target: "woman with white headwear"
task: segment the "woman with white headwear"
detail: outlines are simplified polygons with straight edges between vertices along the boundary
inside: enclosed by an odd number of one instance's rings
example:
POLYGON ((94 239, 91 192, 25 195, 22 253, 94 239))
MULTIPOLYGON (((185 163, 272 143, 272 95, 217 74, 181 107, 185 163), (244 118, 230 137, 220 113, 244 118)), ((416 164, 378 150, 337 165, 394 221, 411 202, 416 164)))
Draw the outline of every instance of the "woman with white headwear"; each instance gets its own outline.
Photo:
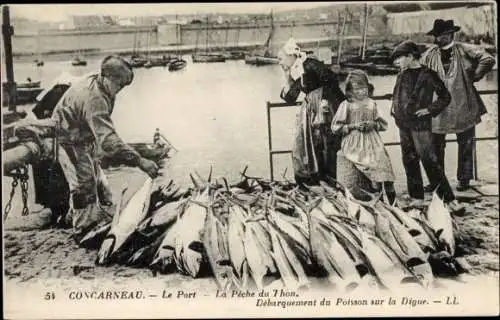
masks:
POLYGON ((312 57, 308 57, 291 37, 281 50, 278 56, 285 75, 285 84, 280 96, 288 103, 294 103, 302 91, 306 95, 298 114, 292 153, 295 177, 297 183, 315 184, 327 176, 336 178, 336 153, 340 146, 339 139, 333 135, 329 129, 333 116, 336 112, 338 107, 345 97, 339 86, 336 76, 329 68, 320 61, 312 57))

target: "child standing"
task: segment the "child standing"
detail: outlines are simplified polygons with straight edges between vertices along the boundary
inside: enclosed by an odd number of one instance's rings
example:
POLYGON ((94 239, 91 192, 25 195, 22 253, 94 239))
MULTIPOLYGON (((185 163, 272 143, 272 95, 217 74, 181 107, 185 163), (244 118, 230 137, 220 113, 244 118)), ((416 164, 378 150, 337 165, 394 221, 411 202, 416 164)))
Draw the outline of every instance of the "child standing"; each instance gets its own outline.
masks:
POLYGON ((340 105, 332 122, 331 128, 334 133, 342 135, 341 148, 338 155, 343 157, 348 161, 354 165, 349 168, 359 171, 353 174, 361 173, 373 183, 379 191, 384 190, 390 204, 394 202, 396 196, 393 183, 395 178, 389 156, 385 148, 379 132, 387 130, 387 123, 379 114, 375 101, 370 98, 370 91, 373 87, 369 82, 366 73, 360 70, 354 70, 348 76, 346 82, 346 99, 340 105))
POLYGON ((449 207, 450 211, 455 212, 463 211, 463 206, 457 202, 444 171, 439 162, 432 140, 432 118, 440 114, 449 104, 451 100, 451 96, 445 85, 436 72, 420 64, 420 52, 418 46, 413 41, 404 41, 395 48, 392 57, 395 65, 399 67, 401 71, 397 78, 393 94, 393 104, 391 113, 395 119, 396 124, 399 128, 403 162, 407 178, 408 192, 414 203, 420 204, 424 198, 424 188, 420 168, 421 161, 432 186, 437 186, 437 193, 449 207), (438 98, 433 101, 434 93, 438 98))

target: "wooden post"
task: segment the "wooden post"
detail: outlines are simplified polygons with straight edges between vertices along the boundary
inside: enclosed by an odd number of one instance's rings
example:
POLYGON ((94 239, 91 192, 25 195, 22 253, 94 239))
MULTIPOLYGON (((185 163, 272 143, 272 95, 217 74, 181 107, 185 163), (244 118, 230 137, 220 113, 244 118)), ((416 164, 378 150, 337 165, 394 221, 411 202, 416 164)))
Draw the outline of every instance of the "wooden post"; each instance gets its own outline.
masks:
POLYGON ((7 91, 8 97, 8 109, 14 113, 16 113, 17 92, 13 69, 12 42, 12 36, 14 33, 13 27, 10 24, 10 11, 8 6, 4 6, 2 9, 3 22, 2 26, 2 30, 4 42, 5 59, 6 67, 6 74, 7 80, 6 87, 3 88, 3 90, 7 91))
POLYGON ((270 172, 270 178, 272 182, 274 179, 274 175, 273 170, 274 172, 273 161, 273 155, 272 150, 273 152, 272 146, 271 119, 270 110, 271 110, 270 106, 270 102, 267 102, 266 106, 267 112, 268 135, 268 144, 269 152, 270 172))

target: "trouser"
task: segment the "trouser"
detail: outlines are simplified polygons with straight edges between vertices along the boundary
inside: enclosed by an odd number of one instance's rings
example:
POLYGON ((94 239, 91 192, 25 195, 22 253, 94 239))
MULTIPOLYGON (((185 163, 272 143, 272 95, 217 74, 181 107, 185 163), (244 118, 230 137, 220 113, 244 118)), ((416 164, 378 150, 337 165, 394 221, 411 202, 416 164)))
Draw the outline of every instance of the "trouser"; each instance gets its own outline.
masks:
POLYGON ((83 236, 88 229, 98 224, 111 221, 112 217, 110 208, 112 204, 112 194, 108 186, 106 177, 99 164, 95 156, 94 147, 90 145, 82 146, 72 146, 64 145, 59 148, 59 160, 65 176, 68 182, 70 192, 69 209, 67 217, 67 222, 72 225, 76 236, 83 236))
MULTIPOLYGON (((458 145, 458 157, 457 178, 458 180, 467 182, 474 178, 473 171, 474 160, 473 159, 473 154, 475 134, 475 126, 460 133, 456 134, 458 145)), ((443 169, 445 168, 444 164, 446 141, 446 134, 437 134, 433 133, 433 142, 437 155, 438 161, 443 169)))
POLYGON ((438 186, 437 193, 445 202, 449 202, 455 199, 455 197, 443 169, 439 163, 432 141, 432 134, 430 130, 426 131, 415 131, 400 129, 400 138, 403 162, 407 178, 407 186, 409 195, 413 198, 420 199, 424 199, 424 190, 422 177, 420 167, 420 160, 422 163, 425 171, 430 180, 431 185, 438 186))

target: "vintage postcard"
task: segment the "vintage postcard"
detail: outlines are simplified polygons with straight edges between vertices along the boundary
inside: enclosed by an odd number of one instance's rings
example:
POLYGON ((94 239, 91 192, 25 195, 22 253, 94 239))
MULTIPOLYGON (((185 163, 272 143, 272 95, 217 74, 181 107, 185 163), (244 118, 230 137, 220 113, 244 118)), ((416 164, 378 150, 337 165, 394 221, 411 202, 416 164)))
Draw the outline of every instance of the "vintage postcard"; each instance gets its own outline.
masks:
POLYGON ((499 314, 499 247, 497 9, 495 1, 304 2, 105 4, 2 4, 2 131, 3 293, 4 317, 10 319, 342 317, 409 316, 478 316, 499 314))

